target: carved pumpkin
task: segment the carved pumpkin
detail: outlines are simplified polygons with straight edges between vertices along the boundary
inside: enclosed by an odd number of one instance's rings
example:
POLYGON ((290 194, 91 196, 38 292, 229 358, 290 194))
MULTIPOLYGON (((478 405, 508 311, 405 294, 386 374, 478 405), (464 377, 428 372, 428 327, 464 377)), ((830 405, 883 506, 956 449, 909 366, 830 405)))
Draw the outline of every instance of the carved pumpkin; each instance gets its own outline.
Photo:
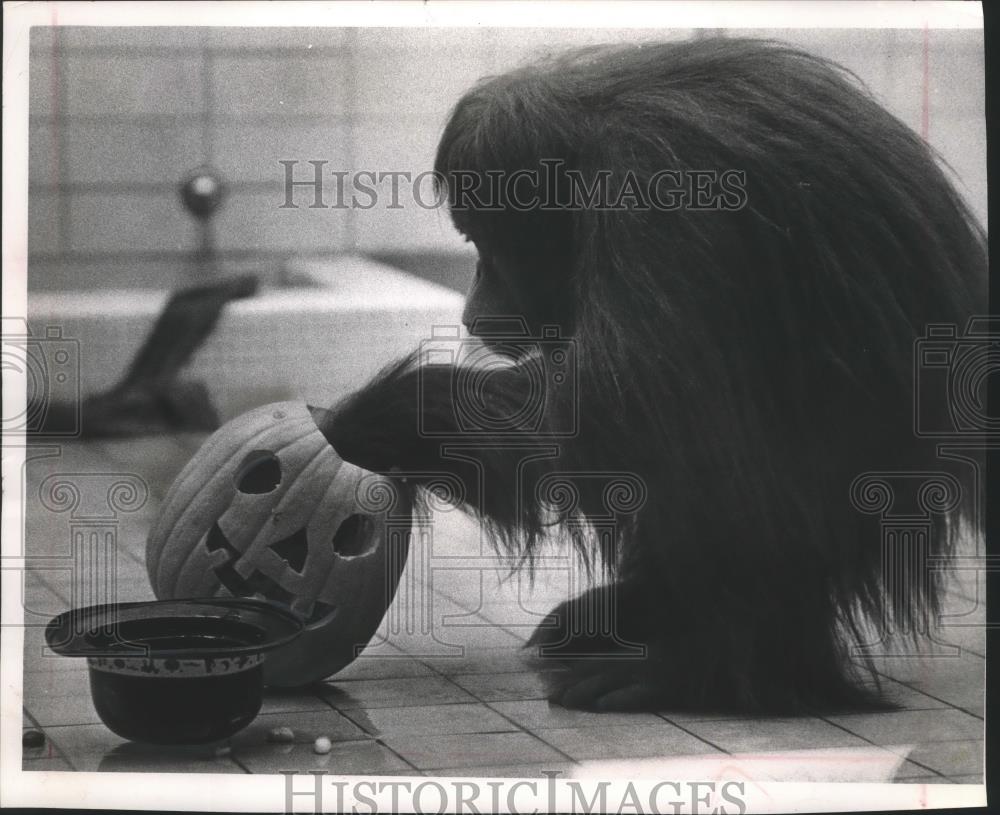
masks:
POLYGON ((386 477, 375 475, 342 460, 317 428, 313 409, 302 403, 287 402, 264 406, 237 417, 214 433, 185 467, 170 488, 147 543, 146 560, 152 588, 160 600, 221 595, 262 596, 286 605, 307 621, 304 632, 295 641, 270 654, 265 663, 265 681, 272 686, 300 686, 326 677, 347 665, 375 633, 395 593, 408 551, 411 508, 404 494, 386 477))

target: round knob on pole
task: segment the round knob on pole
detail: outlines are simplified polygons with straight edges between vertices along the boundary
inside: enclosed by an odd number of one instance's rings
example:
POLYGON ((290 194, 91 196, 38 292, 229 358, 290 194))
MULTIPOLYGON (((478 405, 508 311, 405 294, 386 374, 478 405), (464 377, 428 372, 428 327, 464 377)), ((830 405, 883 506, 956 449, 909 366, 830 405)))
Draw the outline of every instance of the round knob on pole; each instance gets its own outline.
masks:
POLYGON ((190 174, 181 184, 180 191, 182 200, 186 208, 196 217, 206 219, 210 217, 221 203, 224 191, 221 180, 215 172, 207 168, 201 168, 190 174))

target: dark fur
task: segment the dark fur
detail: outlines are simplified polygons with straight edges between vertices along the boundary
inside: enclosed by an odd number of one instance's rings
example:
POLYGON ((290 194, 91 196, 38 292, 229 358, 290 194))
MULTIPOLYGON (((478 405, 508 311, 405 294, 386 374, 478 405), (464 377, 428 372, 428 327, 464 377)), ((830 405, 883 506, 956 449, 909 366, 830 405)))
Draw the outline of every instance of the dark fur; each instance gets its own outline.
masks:
MULTIPOLYGON (((931 443, 913 436, 913 345, 929 323, 956 323, 986 308, 985 237, 921 139, 878 105, 835 65, 777 44, 726 38, 582 51, 482 82, 459 101, 441 138, 436 165, 446 179, 456 170, 537 168, 540 158, 558 158, 587 175, 605 168, 646 177, 659 169, 744 169, 749 205, 735 212, 653 211, 452 212, 458 227, 476 242, 483 260, 466 314, 522 314, 532 327, 556 322, 575 339, 580 363, 580 434, 559 441, 559 456, 536 461, 515 477, 527 448, 549 446, 566 404, 553 399, 546 420, 515 449, 484 445, 478 455, 486 476, 479 489, 474 468, 440 454, 441 440, 420 435, 419 422, 454 431, 453 370, 420 371, 406 359, 340 405, 326 435, 344 457, 367 468, 454 472, 466 482, 468 507, 482 516, 501 546, 528 560, 548 529, 539 506, 514 500, 547 471, 627 471, 640 475, 649 489, 645 506, 606 551, 577 528, 576 543, 610 569, 617 584, 616 626, 623 637, 649 646, 644 661, 580 660, 552 698, 581 707, 704 707, 776 712, 867 707, 879 702, 856 683, 846 649, 862 623, 896 604, 910 623, 936 606, 937 587, 906 586, 908 601, 899 603, 882 583, 879 518, 855 510, 848 489, 857 475, 872 470, 948 470, 931 443), (421 375, 426 399, 416 398, 421 375)), ((960 519, 971 520, 975 485, 968 469, 953 468, 965 492, 959 512, 935 518, 934 553, 950 551, 960 519)), ((499 417, 524 403, 523 380, 514 369, 487 381, 487 400, 499 417)), ((604 512, 597 490, 581 495, 581 514, 604 512)), ((931 408, 946 414, 947 393, 931 408)), ((536 643, 559 638, 541 629, 536 643)))

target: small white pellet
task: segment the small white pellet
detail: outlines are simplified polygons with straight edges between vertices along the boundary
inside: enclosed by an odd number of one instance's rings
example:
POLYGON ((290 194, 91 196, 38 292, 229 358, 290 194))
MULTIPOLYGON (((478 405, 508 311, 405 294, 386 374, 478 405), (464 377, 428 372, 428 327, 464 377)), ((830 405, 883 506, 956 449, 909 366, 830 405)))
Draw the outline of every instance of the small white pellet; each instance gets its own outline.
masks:
POLYGON ((315 753, 323 755, 329 753, 332 748, 332 744, 329 738, 322 736, 315 740, 313 749, 315 753))

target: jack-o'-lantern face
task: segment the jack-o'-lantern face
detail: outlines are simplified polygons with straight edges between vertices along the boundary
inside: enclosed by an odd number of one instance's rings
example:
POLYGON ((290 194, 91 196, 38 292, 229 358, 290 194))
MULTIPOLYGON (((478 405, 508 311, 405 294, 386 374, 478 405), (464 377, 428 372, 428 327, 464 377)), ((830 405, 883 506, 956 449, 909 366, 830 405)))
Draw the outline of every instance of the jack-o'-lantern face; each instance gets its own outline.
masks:
POLYGON ((288 606, 306 620, 306 633, 295 642, 268 657, 265 673, 270 684, 297 685, 323 678, 347 664, 374 633, 392 599, 407 554, 410 508, 389 479, 371 474, 341 459, 321 434, 309 407, 300 403, 280 403, 259 408, 231 421, 210 437, 173 483, 147 544, 147 568, 155 594, 162 599, 227 594, 265 597, 288 606))

